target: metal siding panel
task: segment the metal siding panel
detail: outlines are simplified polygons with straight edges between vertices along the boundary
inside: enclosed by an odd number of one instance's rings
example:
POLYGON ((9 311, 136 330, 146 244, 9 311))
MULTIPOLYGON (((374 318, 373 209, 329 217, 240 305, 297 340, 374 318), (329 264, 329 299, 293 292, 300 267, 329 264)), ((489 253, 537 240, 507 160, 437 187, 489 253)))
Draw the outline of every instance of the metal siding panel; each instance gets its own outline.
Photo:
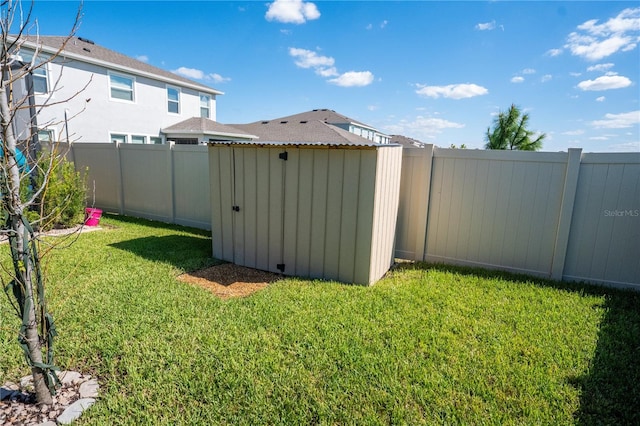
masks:
POLYGON ((368 284, 370 279, 370 272, 373 256, 372 252, 374 218, 375 211, 376 169, 377 157, 379 151, 368 150, 361 152, 360 164, 358 180, 359 187, 358 194, 358 214, 356 228, 355 264, 353 282, 360 284, 368 284))
POLYGON ((220 190, 221 188, 220 210, 221 212, 222 260, 233 262, 233 213, 231 208, 233 204, 233 182, 234 178, 232 169, 233 163, 232 148, 221 148, 220 153, 220 160, 219 164, 221 181, 220 190))
POLYGON ((232 148, 233 152, 233 172, 234 178, 232 206, 239 206, 239 211, 232 211, 233 229, 233 252, 234 250, 233 262, 238 265, 247 266, 245 262, 245 215, 246 211, 245 206, 245 191, 247 186, 252 186, 252 182, 246 182, 246 178, 244 166, 244 159, 245 149, 239 148, 232 148))
POLYGON ((257 155, 257 148, 243 148, 243 167, 245 178, 244 197, 241 201, 241 212, 243 212, 244 226, 244 265, 253 268, 257 268, 257 241, 258 201, 257 155))
POLYGON ((343 177, 344 169, 344 150, 329 150, 328 177, 326 211, 326 236, 324 252, 324 278, 331 280, 335 280, 339 279, 340 240, 341 228, 342 194, 344 183, 343 177))
POLYGON ((343 180, 343 184, 340 221, 340 227, 341 231, 339 237, 340 254, 338 265, 338 279, 343 282, 354 282, 357 229, 357 221, 359 210, 359 195, 360 151, 352 150, 346 150, 344 154, 343 180))
POLYGON ((283 199, 284 195, 283 188, 284 183, 283 176, 283 171, 285 168, 284 161, 279 158, 279 154, 285 150, 281 148, 273 148, 269 150, 269 174, 270 178, 268 208, 269 213, 268 232, 268 270, 274 272, 279 272, 276 266, 283 262, 283 199))
MULTIPOLYGON (((284 201, 283 212, 284 216, 283 259, 282 261, 285 265, 285 273, 293 275, 299 275, 297 257, 298 250, 297 243, 299 209, 301 200, 299 196, 300 160, 300 149, 287 149, 288 153, 288 158, 284 165, 286 167, 284 201)), ((304 220, 308 221, 308 218, 304 220)))
POLYGON ((256 213, 257 211, 256 248, 256 269, 269 270, 270 261, 269 260, 269 254, 270 246, 269 242, 270 210, 271 187, 270 176, 270 153, 268 148, 256 148, 257 164, 256 163, 257 186, 256 213))
POLYGON ((327 215, 328 182, 329 164, 329 150, 314 150, 313 159, 313 180, 312 203, 311 230, 310 255, 310 278, 322 278, 324 275, 325 253, 326 229, 328 224, 327 215))
POLYGON ((399 189, 401 176, 402 154, 400 148, 390 147, 378 149, 378 160, 376 170, 376 198, 374 202, 374 234, 372 240, 372 253, 369 279, 368 284, 374 283, 386 273, 393 263, 394 241, 399 200, 399 189))
POLYGON ((309 277, 311 273, 310 264, 311 243, 312 239, 311 234, 312 230, 313 200, 314 154, 317 150, 311 149, 299 149, 298 180, 298 206, 296 222, 297 223, 296 242, 296 255, 295 274, 304 277, 309 277))

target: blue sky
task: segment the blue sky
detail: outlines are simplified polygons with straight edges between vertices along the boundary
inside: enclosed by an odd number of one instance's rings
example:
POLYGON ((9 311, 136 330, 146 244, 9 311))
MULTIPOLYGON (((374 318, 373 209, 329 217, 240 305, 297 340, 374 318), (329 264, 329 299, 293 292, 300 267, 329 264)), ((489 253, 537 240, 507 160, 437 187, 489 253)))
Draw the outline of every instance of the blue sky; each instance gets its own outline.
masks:
MULTIPOLYGON (((443 147, 465 144, 470 148, 483 148, 486 130, 498 112, 514 103, 530 114, 530 129, 547 133, 543 151, 563 151, 570 147, 581 147, 586 152, 640 152, 640 3, 636 1, 539 2, 519 1, 462 2, 410 1, 313 1, 289 0, 236 2, 220 1, 112 1, 104 2, 85 0, 79 35, 93 40, 98 44, 199 81, 226 93, 218 98, 217 121, 228 124, 275 118, 317 108, 328 108, 378 128, 389 134, 401 134, 443 147)), ((69 30, 78 2, 36 1, 35 11, 41 35, 64 35, 69 30)))

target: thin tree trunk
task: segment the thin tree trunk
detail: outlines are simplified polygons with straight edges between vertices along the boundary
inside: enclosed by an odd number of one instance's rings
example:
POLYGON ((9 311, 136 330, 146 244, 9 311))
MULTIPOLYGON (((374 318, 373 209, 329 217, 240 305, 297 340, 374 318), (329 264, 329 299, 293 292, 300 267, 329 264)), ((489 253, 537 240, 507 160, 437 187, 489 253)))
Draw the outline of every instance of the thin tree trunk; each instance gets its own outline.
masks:
POLYGON ((10 226, 9 237, 13 253, 20 262, 14 262, 16 285, 23 286, 27 321, 24 339, 28 348, 36 396, 38 404, 52 405, 52 398, 46 383, 42 368, 35 366, 43 362, 36 310, 38 304, 34 297, 33 281, 34 273, 34 266, 29 252, 30 248, 31 234, 24 240, 25 228, 22 220, 23 208, 20 198, 20 173, 15 155, 17 146, 11 123, 11 112, 8 104, 9 86, 4 78, 5 71, 0 92, 0 115, 3 143, 3 153, 7 170, 5 170, 7 185, 7 194, 3 194, 6 200, 10 226))

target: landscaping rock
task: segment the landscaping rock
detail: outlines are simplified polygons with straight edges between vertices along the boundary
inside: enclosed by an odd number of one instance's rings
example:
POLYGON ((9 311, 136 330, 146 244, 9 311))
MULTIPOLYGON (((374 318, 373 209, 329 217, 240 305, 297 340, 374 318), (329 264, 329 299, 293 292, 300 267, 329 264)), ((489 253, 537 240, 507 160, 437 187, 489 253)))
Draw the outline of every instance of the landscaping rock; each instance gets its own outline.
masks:
POLYGON ((78 400, 66 409, 64 411, 61 415, 57 417, 58 424, 64 425, 69 424, 75 420, 80 417, 81 414, 95 403, 95 399, 91 398, 84 398, 78 400))
POLYGON ((94 403, 97 396, 99 387, 98 382, 89 375, 83 375, 76 372, 68 371, 57 374, 63 383, 54 396, 52 405, 37 406, 31 378, 31 376, 26 376, 20 381, 22 386, 7 381, 0 389, 0 394, 2 401, 0 405, 0 425, 31 425, 52 426, 57 424, 55 420, 61 417, 63 421, 72 422, 85 410, 94 403), (94 397, 85 397, 92 394, 94 397))
POLYGON ((80 385, 79 391, 80 395, 80 398, 94 398, 98 396, 99 385, 96 380, 88 380, 80 385))

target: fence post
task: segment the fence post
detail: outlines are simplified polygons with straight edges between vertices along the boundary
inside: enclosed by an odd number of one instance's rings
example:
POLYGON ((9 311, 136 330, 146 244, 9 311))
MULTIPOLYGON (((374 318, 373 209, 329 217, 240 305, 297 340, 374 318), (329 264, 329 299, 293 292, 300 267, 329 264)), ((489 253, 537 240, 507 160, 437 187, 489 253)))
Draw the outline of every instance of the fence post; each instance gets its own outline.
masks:
POLYGON ((119 214, 124 215, 125 208, 124 183, 121 154, 121 143, 117 141, 114 141, 114 148, 117 154, 116 156, 117 160, 117 175, 118 180, 117 182, 118 194, 119 214))
POLYGON ((170 222, 175 224, 176 214, 175 184, 174 158, 174 150, 175 142, 169 141, 168 145, 168 167, 170 175, 169 176, 170 180, 169 185, 169 197, 171 205, 171 215, 170 222))
POLYGON ((428 217, 430 200, 431 176, 433 163, 434 145, 432 144, 427 144, 424 149, 425 150, 423 159, 424 175, 424 180, 422 184, 419 188, 419 194, 418 201, 420 206, 418 223, 420 224, 417 228, 417 232, 416 247, 415 251, 416 255, 415 260, 424 261, 427 255, 427 247, 426 243, 427 239, 428 221, 428 217))
POLYGON ((578 181, 581 158, 581 148, 570 148, 568 152, 566 172, 557 230, 551 269, 551 278, 555 280, 560 280, 562 279, 568 243, 578 181))

